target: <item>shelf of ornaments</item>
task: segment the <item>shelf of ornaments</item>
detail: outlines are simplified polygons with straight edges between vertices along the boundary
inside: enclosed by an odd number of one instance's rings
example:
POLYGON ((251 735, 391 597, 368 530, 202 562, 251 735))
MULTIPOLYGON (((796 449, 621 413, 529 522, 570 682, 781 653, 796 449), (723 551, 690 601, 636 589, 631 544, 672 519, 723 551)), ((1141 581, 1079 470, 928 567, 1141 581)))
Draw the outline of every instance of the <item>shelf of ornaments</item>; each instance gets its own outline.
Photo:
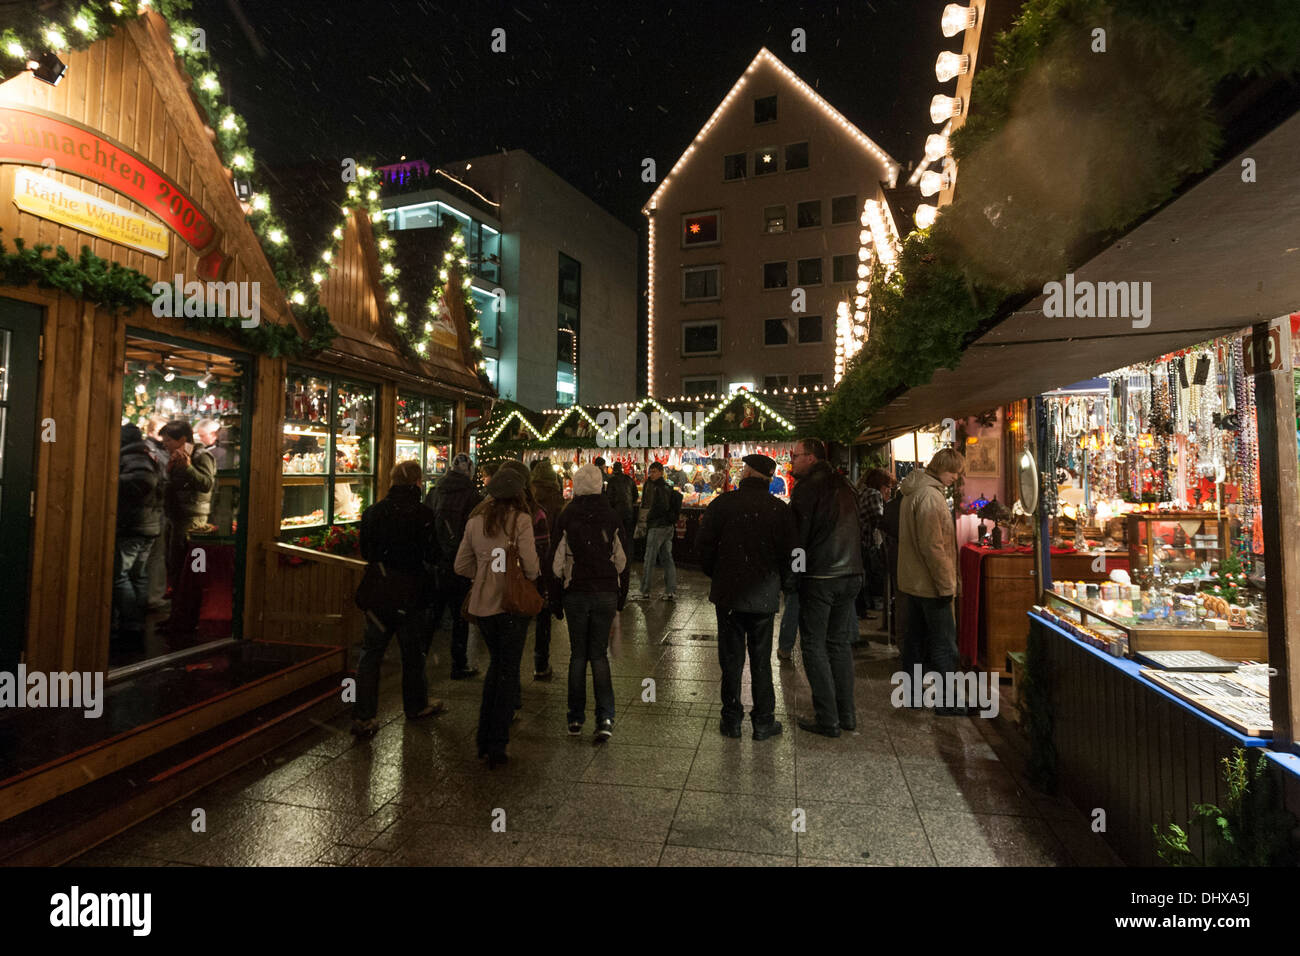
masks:
POLYGON ((286 419, 283 428, 284 435, 308 435, 325 437, 330 434, 330 428, 326 423, 307 420, 294 420, 286 419))

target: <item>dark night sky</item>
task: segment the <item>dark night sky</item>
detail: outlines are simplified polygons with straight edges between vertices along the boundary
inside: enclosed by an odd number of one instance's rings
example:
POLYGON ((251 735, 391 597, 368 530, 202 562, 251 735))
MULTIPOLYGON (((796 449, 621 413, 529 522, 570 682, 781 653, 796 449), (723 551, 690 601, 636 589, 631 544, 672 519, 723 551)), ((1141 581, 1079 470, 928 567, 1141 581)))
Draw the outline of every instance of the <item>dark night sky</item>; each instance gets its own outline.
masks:
POLYGON ((523 148, 643 235, 640 207, 655 186, 640 182, 641 159, 651 155, 664 175, 756 53, 764 44, 906 168, 918 158, 929 131, 928 100, 940 89, 932 69, 940 49, 960 49, 959 38, 944 39, 938 26, 944 0, 845 0, 838 2, 679 0, 600 2, 437 3, 432 0, 293 0, 268 4, 257 0, 195 0, 193 18, 205 30, 230 104, 250 123, 250 139, 260 161, 279 165, 363 155, 394 162, 402 154, 439 163, 504 149, 523 148), (806 29, 808 53, 791 53, 791 29, 806 29), (507 53, 490 52, 491 30, 506 29, 507 53))

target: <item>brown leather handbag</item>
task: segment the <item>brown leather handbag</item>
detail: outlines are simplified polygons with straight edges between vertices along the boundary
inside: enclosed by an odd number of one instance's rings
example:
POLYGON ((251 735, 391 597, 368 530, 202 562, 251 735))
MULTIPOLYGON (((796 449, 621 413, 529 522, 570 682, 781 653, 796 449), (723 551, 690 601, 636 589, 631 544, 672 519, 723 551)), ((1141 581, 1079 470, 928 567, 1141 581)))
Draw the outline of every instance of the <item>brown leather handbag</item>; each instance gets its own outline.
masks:
MULTIPOLYGON (((516 534, 508 543, 505 556, 506 572, 506 579, 502 605, 503 611, 509 614, 528 617, 535 617, 542 611, 544 604, 542 596, 534 583, 527 578, 521 564, 516 534)), ((524 520, 528 520, 528 515, 523 515, 524 520)))

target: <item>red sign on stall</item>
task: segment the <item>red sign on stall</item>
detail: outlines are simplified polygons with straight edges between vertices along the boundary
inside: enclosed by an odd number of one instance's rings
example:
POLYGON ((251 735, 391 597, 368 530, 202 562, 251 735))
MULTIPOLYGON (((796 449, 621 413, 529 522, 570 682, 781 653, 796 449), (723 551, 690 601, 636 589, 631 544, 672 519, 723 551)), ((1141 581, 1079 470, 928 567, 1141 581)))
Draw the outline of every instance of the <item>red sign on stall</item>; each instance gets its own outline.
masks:
POLYGON ((183 189, 137 153, 89 128, 52 113, 29 107, 0 106, 0 161, 58 169, 95 181, 135 201, 155 214, 196 251, 203 252, 215 245, 219 234, 208 216, 183 189))
POLYGON ((1283 369, 1281 330, 1270 326, 1267 337, 1263 337, 1253 334, 1245 338, 1243 354, 1245 371, 1249 376, 1283 369))

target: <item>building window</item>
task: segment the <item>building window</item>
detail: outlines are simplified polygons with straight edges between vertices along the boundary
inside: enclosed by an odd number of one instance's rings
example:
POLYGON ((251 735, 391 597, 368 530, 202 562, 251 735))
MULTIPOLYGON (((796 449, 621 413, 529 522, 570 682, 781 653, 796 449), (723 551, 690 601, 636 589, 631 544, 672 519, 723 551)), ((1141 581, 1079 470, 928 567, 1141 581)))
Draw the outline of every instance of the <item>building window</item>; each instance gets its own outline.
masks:
POLYGON ((789 386, 789 375, 770 375, 763 378, 763 389, 769 391, 789 386))
POLYGON ((556 400, 558 408, 578 403, 580 307, 581 291, 581 267, 580 262, 559 252, 558 290, 557 305, 556 400))
POLYGON ((822 317, 818 315, 800 315, 798 329, 798 343, 803 344, 818 343, 822 342, 822 317))
POLYGON ((779 168, 778 151, 776 147, 767 147, 756 150, 754 160, 755 176, 778 172, 779 168))
POLYGON ((838 283, 855 282, 858 258, 854 255, 837 255, 832 257, 832 281, 838 283))
POLYGON ((799 286, 813 286, 822 284, 822 258, 801 259, 797 260, 797 281, 799 286))
POLYGON ((764 346, 783 346, 789 343, 789 332, 785 319, 776 318, 764 320, 764 346))
POLYGON ((831 216, 832 224, 840 224, 858 221, 859 212, 856 194, 831 198, 831 216))
POLYGON ((720 295, 720 267, 715 265, 703 267, 683 269, 683 292, 682 297, 685 301, 719 299, 720 295))
POLYGON ((797 227, 801 229, 818 227, 822 225, 820 200, 814 200, 797 203, 797 227))
POLYGON ((769 233, 781 233, 786 231, 786 207, 782 205, 764 207, 764 232, 769 233))
POLYGON ((682 324, 682 355, 715 355, 720 354, 720 323, 717 319, 708 321, 686 322, 682 324))
POLYGON ((484 346, 494 348, 498 347, 498 318, 499 314, 496 310, 496 304, 499 300, 487 291, 471 286, 470 291, 475 310, 479 319, 480 336, 484 346))
POLYGON ((777 95, 755 98, 754 103, 754 123, 759 124, 773 122, 777 119, 777 95))
POLYGON ((747 153, 741 153, 724 155, 724 180, 729 181, 743 179, 747 176, 747 153))
POLYGON ((801 142, 785 146, 785 167, 786 171, 809 168, 809 142, 801 142))
POLYGON ((764 263, 763 270, 764 289, 782 289, 788 287, 788 261, 764 263))
POLYGON ((824 384, 824 377, 823 373, 814 373, 812 374, 803 374, 798 376, 798 387, 807 387, 820 385, 824 384))
POLYGON ((715 394, 719 391, 719 378, 683 378, 682 383, 682 394, 688 396, 699 396, 715 394))
POLYGON ((700 213, 688 214, 682 217, 683 224, 682 231, 682 246, 687 247, 714 245, 720 241, 720 211, 715 210, 700 213))

